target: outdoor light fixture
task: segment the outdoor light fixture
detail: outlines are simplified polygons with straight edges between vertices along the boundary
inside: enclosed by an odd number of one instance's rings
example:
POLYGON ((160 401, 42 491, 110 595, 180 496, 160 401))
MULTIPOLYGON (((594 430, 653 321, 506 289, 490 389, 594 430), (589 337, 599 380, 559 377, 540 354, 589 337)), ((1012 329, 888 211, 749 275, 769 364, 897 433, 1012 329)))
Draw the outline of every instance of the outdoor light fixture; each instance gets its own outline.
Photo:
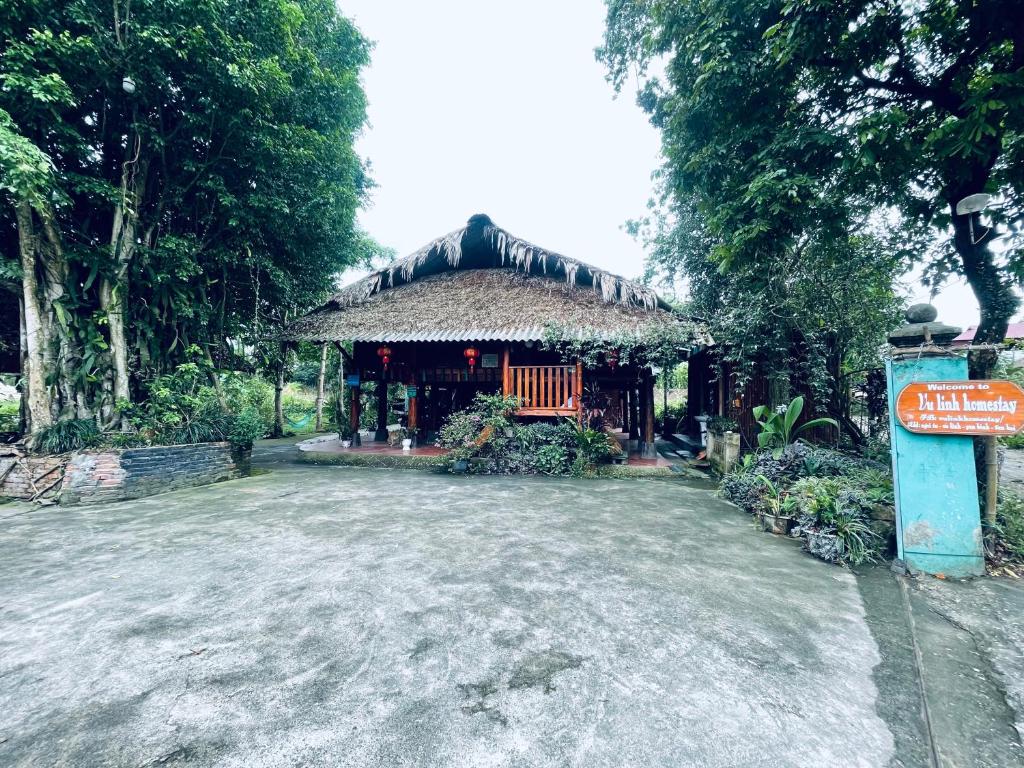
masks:
POLYGON ((619 362, 619 352, 616 348, 606 354, 607 363, 611 370, 615 370, 619 362))
POLYGON ((391 348, 386 345, 383 345, 377 349, 377 354, 383 364, 383 370, 387 371, 391 358, 392 352, 391 348))
POLYGON ((971 245, 977 245, 987 235, 990 229, 986 229, 986 232, 977 240, 975 240, 973 226, 973 214, 982 212, 988 205, 992 196, 984 193, 976 193, 968 196, 960 200, 957 204, 955 210, 957 215, 964 215, 968 216, 971 245))
POLYGON ((136 87, 134 80, 129 76, 124 76, 122 82, 122 88, 124 92, 130 95, 135 93, 136 87))
POLYGON ((471 372, 475 370, 476 361, 480 354, 479 350, 472 346, 465 348, 463 353, 467 360, 471 372))

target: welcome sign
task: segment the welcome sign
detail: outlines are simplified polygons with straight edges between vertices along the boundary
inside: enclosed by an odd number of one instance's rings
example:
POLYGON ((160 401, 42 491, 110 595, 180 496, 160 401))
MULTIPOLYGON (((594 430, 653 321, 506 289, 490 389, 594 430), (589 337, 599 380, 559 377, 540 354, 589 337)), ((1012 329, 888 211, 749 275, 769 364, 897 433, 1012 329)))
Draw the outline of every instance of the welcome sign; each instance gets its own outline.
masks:
POLYGON ((913 382, 900 391, 896 401, 896 410, 899 421, 907 430, 915 433, 957 435, 1012 435, 1024 429, 1024 391, 1013 382, 1001 380, 968 380, 964 381, 931 381, 913 382))

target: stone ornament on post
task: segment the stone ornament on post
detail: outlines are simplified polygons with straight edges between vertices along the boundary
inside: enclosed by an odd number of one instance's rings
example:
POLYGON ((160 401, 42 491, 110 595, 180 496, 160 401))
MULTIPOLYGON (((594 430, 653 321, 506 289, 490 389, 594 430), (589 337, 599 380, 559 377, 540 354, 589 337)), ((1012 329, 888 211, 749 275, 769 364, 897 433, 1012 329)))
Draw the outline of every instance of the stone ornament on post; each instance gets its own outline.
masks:
POLYGON ((907 324, 889 334, 892 356, 886 365, 892 462, 895 494, 898 556, 911 570, 954 577, 984 575, 985 567, 972 437, 966 435, 934 434, 910 431, 899 420, 897 402, 905 387, 926 382, 950 386, 968 380, 967 360, 949 347, 961 329, 938 322, 935 308, 927 304, 917 304, 906 312, 907 324))

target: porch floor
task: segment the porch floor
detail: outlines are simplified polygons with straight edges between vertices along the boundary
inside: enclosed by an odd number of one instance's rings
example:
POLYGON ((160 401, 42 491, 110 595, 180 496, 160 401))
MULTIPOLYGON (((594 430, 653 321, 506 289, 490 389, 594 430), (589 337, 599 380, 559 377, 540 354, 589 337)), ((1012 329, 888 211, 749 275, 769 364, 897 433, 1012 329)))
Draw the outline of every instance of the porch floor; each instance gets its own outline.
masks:
MULTIPOLYGON (((299 450, 312 451, 319 453, 393 456, 397 457, 440 456, 447 454, 448 450, 428 443, 417 446, 406 451, 400 447, 394 447, 382 442, 364 440, 360 446, 342 447, 336 436, 324 436, 303 442, 298 445, 299 450)), ((658 458, 642 458, 637 451, 630 451, 626 466, 651 467, 670 467, 672 463, 659 454, 658 458)), ((628 436, 619 432, 616 436, 625 449, 628 436)))

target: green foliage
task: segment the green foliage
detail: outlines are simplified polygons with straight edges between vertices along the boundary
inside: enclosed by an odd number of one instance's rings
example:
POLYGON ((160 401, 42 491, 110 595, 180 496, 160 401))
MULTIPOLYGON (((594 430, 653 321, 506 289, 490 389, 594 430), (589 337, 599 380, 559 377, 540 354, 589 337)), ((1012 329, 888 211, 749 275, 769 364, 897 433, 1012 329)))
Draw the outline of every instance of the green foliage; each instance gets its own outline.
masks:
POLYGON ((187 349, 190 360, 179 365, 171 372, 153 378, 146 386, 146 397, 138 403, 122 405, 126 421, 135 436, 127 440, 148 445, 187 444, 226 440, 244 448, 267 432, 267 423, 257 401, 261 387, 251 382, 244 384, 234 379, 226 390, 231 392, 227 410, 222 404, 215 389, 209 384, 211 369, 197 346, 187 349), (231 410, 233 403, 238 410, 231 410))
POLYGON ((710 417, 707 421, 707 429, 709 433, 720 436, 728 432, 733 432, 737 431, 739 426, 737 420, 727 417, 718 415, 710 417))
POLYGON ((44 454, 60 454, 92 447, 99 445, 102 439, 102 435, 94 419, 67 419, 56 422, 52 425, 41 430, 34 435, 31 442, 32 448, 36 452, 44 454))
POLYGON ((263 437, 266 432, 266 427, 262 418, 256 409, 249 407, 232 416, 228 421, 224 436, 234 447, 246 449, 251 448, 254 441, 263 437))
POLYGON ((581 474, 608 460, 615 450, 621 450, 617 442, 612 446, 613 438, 601 431, 579 426, 574 420, 566 419, 557 423, 543 422, 524 424, 515 421, 514 413, 519 404, 517 398, 478 393, 470 407, 450 415, 440 430, 436 445, 449 449, 449 459, 469 459, 471 472, 491 474, 581 474))
POLYGON ((0 432, 16 432, 18 428, 20 413, 20 403, 16 401, 0 401, 0 432))
MULTIPOLYGON (((65 362, 44 373, 53 382, 72 381, 75 397, 97 412, 107 412, 104 384, 112 365, 110 328, 100 291, 109 286, 130 330, 128 357, 136 395, 148 381, 185 361, 188 343, 198 343, 220 362, 268 368, 280 353, 267 332, 325 299, 339 271, 374 259, 384 250, 354 226, 371 181, 353 145, 365 122, 365 98, 359 78, 372 46, 329 0, 255 0, 243 4, 176 0, 130 3, 89 0, 19 0, 0 9, 0 230, 0 277, 18 280, 16 202, 29 204, 32 231, 22 233, 40 244, 38 273, 55 284, 39 301, 53 317, 65 362), (42 235, 46 224, 65 250, 59 260, 42 235), (121 84, 127 76, 135 83, 131 94, 121 84)), ((61 409, 75 406, 62 394, 61 409)))
POLYGON ((876 506, 894 506, 892 478, 885 466, 863 460, 832 449, 792 443, 779 452, 763 449, 747 456, 737 469, 721 478, 721 492, 723 496, 752 514, 759 515, 766 513, 798 518, 798 526, 792 533, 802 538, 808 551, 825 561, 855 564, 872 560, 880 555, 887 542, 873 526, 872 512, 876 506))
POLYGON ((662 326, 646 326, 640 330, 609 335, 583 330, 579 327, 548 323, 544 329, 542 345, 545 349, 556 351, 564 361, 573 362, 580 360, 586 368, 595 368, 606 364, 612 355, 617 355, 619 365, 653 366, 661 368, 674 367, 679 364, 681 353, 691 348, 694 342, 693 329, 682 323, 673 323, 662 326))
POLYGON ((797 508, 802 515, 800 522, 801 529, 806 529, 809 551, 829 561, 856 564, 874 560, 881 542, 869 526, 871 503, 859 486, 845 478, 830 478, 808 477, 798 481, 791 489, 797 508))
MULTIPOLYGON (((707 306, 716 341, 741 341, 745 348, 725 354, 757 362, 756 349, 774 358, 769 370, 789 371, 794 329, 802 331, 799 343, 824 344, 843 368, 852 345, 865 353, 883 337, 856 330, 858 321, 877 332, 875 306, 892 304, 892 279, 908 264, 924 260, 936 285, 948 274, 964 274, 982 305, 982 341, 998 341, 1018 303, 1009 286, 1022 275, 1022 192, 1024 188, 1024 127, 1018 117, 1024 107, 1024 71, 1009 5, 996 2, 961 5, 943 0, 895 5, 857 0, 738 0, 684 1, 609 0, 604 47, 598 52, 617 88, 638 82, 638 101, 662 133, 664 209, 653 214, 656 247, 651 272, 681 273, 691 281, 698 315, 707 306), (970 238, 969 217, 952 215, 957 200, 976 192, 994 193, 1005 202, 985 215, 1003 241, 997 259, 989 246, 997 237, 970 238), (813 324, 838 310, 844 310, 852 322, 813 324), (871 280, 846 279, 846 256, 856 274, 865 271, 871 280), (821 295, 817 306, 806 301, 807 288, 821 295)), ((978 215, 972 217, 976 232, 983 231, 978 215)))
POLYGON ((781 455, 783 449, 795 441, 799 434, 805 430, 827 425, 837 427, 837 422, 830 418, 820 418, 809 420, 802 424, 796 425, 804 408, 804 400, 801 395, 792 400, 783 412, 774 411, 768 406, 757 406, 753 408, 753 414, 761 429, 757 437, 759 447, 763 448, 774 447, 777 456, 781 455))
POLYGON ((576 421, 568 418, 565 422, 575 430, 576 453, 572 468, 574 473, 581 474, 592 469, 599 464, 607 462, 614 453, 621 453, 621 447, 616 440, 604 431, 578 425, 576 421))
POLYGON ((1001 491, 998 503, 995 534, 997 551, 1007 558, 1016 562, 1024 562, 1024 500, 1018 495, 1008 491, 1001 491))
POLYGON ((230 372, 219 375, 229 413, 239 413, 250 409, 257 413, 263 425, 263 434, 270 433, 274 418, 273 406, 274 392, 273 385, 258 375, 230 372))

